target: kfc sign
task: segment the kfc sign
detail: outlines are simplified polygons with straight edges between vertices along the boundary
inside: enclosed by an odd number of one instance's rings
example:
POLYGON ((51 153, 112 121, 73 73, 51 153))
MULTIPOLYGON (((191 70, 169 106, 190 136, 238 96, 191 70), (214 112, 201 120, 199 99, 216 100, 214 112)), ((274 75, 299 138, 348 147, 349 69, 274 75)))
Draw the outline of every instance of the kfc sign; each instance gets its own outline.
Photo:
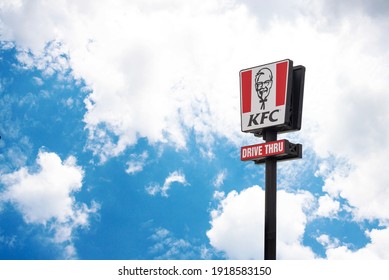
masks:
POLYGON ((264 128, 275 128, 275 130, 285 130, 285 125, 290 122, 291 112, 291 99, 293 72, 293 63, 290 59, 281 61, 247 69, 240 71, 241 110, 241 128, 243 132, 261 133, 264 128))

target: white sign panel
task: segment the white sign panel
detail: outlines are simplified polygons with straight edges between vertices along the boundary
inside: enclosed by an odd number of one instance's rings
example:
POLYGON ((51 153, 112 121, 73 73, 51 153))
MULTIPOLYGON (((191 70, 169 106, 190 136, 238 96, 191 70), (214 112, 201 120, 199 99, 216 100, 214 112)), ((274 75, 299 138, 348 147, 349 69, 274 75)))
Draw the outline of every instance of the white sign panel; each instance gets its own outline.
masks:
POLYGON ((248 69, 240 71, 241 101, 241 128, 243 132, 256 132, 265 128, 276 127, 285 124, 290 113, 288 112, 289 106, 289 100, 291 92, 291 78, 293 66, 292 60, 285 60, 248 69))

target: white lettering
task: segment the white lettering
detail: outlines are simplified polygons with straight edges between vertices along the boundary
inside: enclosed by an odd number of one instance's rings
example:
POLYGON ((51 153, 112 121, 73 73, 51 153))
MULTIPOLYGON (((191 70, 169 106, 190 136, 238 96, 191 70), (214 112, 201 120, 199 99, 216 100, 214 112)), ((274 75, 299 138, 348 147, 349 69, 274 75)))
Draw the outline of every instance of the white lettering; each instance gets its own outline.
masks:
POLYGON ((247 149, 242 149, 242 159, 246 158, 247 157, 246 153, 247 155, 247 149))
POLYGON ((251 149, 254 149, 253 156, 258 156, 262 154, 262 146, 256 146, 251 149))
POLYGON ((272 144, 266 144, 265 146, 266 150, 266 154, 268 154, 273 153, 273 149, 274 149, 272 144))
POLYGON ((279 152, 282 153, 284 152, 284 141, 281 141, 279 144, 279 152))
POLYGON ((284 142, 283 141, 276 143, 266 144, 265 147, 266 155, 271 154, 279 154, 284 152, 284 142))

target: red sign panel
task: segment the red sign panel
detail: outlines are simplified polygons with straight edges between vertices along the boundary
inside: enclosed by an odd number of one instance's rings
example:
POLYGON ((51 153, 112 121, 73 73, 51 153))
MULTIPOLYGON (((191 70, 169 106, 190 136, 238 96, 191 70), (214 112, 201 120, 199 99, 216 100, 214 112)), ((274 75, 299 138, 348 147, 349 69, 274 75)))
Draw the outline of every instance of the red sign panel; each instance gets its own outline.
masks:
POLYGON ((241 147, 241 160, 243 161, 254 160, 258 160, 269 156, 273 156, 286 154, 286 140, 277 140, 279 141, 268 142, 260 144, 253 145, 241 147))

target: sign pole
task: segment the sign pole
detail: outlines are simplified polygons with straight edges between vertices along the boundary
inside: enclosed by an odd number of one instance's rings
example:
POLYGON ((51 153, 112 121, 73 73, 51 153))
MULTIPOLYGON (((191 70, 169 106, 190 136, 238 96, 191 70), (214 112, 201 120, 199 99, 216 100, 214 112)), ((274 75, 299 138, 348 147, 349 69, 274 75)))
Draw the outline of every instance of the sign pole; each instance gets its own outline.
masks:
MULTIPOLYGON (((264 260, 276 260, 276 223, 277 189, 277 159, 273 157, 267 157, 265 161, 265 230, 264 253, 264 260)), ((265 129, 263 134, 263 138, 266 142, 277 141, 277 132, 270 129, 265 129)))

